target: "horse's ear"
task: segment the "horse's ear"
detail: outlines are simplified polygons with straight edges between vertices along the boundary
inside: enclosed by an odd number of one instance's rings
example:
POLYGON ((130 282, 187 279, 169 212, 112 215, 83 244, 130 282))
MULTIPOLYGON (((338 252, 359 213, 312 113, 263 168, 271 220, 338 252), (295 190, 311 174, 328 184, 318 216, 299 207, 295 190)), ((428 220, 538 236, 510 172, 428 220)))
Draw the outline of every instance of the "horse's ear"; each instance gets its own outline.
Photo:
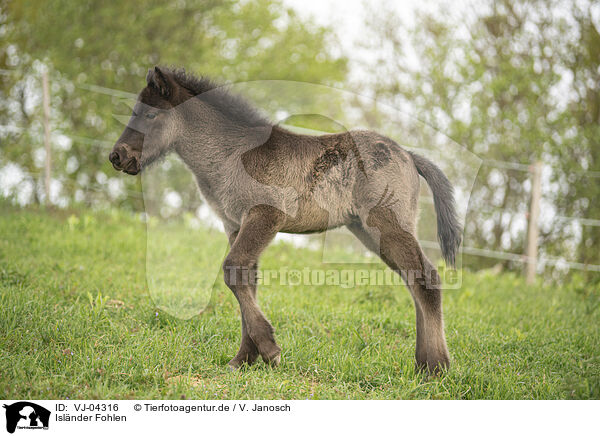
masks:
POLYGON ((155 66, 154 68, 149 70, 146 78, 148 86, 153 87, 158 90, 163 97, 168 98, 172 95, 172 84, 168 77, 166 73, 161 70, 159 66, 155 66))

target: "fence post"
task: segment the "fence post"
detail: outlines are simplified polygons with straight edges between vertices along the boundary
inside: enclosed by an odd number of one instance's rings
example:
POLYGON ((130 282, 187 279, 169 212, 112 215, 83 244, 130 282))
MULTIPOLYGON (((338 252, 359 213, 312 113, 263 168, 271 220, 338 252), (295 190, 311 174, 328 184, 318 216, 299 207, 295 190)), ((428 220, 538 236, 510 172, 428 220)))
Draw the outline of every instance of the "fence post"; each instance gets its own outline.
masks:
POLYGON ((45 160, 45 202, 46 206, 50 206, 50 194, 51 172, 51 155, 50 132, 50 103, 48 77, 47 70, 44 68, 42 75, 43 98, 44 126, 44 135, 45 151, 46 155, 45 160))
POLYGON ((538 241, 539 233, 538 222, 540 210, 541 186, 542 163, 537 160, 530 168, 532 185, 531 186, 531 199, 528 224, 528 234, 526 254, 527 258, 526 267, 526 281, 531 285, 535 280, 537 266, 538 248, 538 241))

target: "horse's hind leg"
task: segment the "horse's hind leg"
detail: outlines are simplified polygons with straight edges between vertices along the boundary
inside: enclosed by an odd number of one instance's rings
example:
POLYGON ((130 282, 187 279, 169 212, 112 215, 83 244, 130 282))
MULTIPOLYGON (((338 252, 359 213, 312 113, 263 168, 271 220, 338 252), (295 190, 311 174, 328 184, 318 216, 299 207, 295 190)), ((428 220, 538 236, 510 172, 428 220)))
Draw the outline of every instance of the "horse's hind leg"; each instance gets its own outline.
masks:
POLYGON ((253 274, 256 270, 259 256, 276 235, 284 218, 283 212, 269 206, 255 206, 244 219, 238 234, 223 265, 225 282, 232 291, 239 302, 242 316, 242 342, 239 352, 229 364, 234 368, 253 357, 250 342, 252 342, 265 362, 275 365, 279 364, 281 348, 275 342, 273 328, 260 309, 256 300, 256 285, 253 274))
POLYGON ((370 250, 375 251, 390 268, 399 273, 407 284, 413 298, 416 312, 417 339, 415 356, 418 368, 434 373, 449 366, 449 355, 447 349, 444 332, 440 280, 438 273, 422 251, 418 242, 414 235, 401 227, 392 209, 378 205, 370 210, 366 217, 347 226, 370 250))

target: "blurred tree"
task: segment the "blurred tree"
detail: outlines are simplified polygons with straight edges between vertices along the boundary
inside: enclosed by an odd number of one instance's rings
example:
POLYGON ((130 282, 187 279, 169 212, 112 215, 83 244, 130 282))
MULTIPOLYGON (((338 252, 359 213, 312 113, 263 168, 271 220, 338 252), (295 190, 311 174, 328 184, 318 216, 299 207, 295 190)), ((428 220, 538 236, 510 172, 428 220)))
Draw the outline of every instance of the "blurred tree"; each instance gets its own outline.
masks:
MULTIPOLYGON (((565 133, 554 144, 552 152, 556 157, 554 165, 557 169, 554 176, 561 189, 555 201, 560 215, 600 219, 600 202, 596 201, 600 196, 600 8, 597 2, 574 2, 571 6, 572 19, 568 33, 569 37, 564 40, 564 48, 561 52, 561 66, 568 85, 565 90, 568 98, 560 115, 560 122, 565 133)), ((582 225, 580 231, 577 227, 568 231, 581 232, 577 246, 577 261, 587 264, 600 264, 600 226, 582 225)))
MULTIPOLYGON (((366 48, 384 47, 379 56, 367 63, 373 79, 365 84, 376 98, 408 111, 486 160, 508 161, 527 165, 540 158, 553 169, 551 184, 544 188, 542 242, 545 252, 583 262, 600 263, 598 227, 585 227, 580 239, 575 226, 548 220, 553 213, 600 219, 600 206, 591 201, 598 193, 598 184, 582 176, 583 169, 598 171, 599 129, 598 119, 599 87, 598 54, 600 50, 600 41, 591 17, 591 2, 584 6, 552 0, 491 0, 478 4, 477 9, 453 18, 450 5, 440 7, 438 13, 417 13, 414 26, 410 27, 388 9, 371 10, 369 22, 373 37, 366 38, 366 48), (577 259, 572 248, 578 240, 577 259)), ((465 231, 465 245, 521 253, 524 249, 530 186, 528 173, 514 169, 482 165, 472 193, 465 231)), ((466 264, 477 268, 488 266, 498 260, 471 257, 466 264)))
MULTIPOLYGON (((53 128, 56 152, 53 177, 63 182, 63 195, 67 198, 76 198, 90 204, 106 200, 108 192, 123 200, 122 188, 139 190, 139 178, 128 178, 116 174, 107 161, 108 152, 123 126, 112 114, 130 115, 124 92, 137 93, 143 87, 147 69, 155 64, 172 65, 200 74, 231 81, 266 79, 302 80, 335 85, 345 80, 346 60, 333 55, 330 49, 335 43, 330 30, 303 21, 280 3, 263 0, 240 2, 229 0, 202 0, 114 2, 99 0, 70 1, 66 0, 27 0, 16 2, 0 0, 0 67, 7 72, 0 89, 7 102, 0 107, 4 123, 15 127, 10 134, 5 130, 0 137, 2 144, 0 155, 2 166, 12 161, 33 175, 40 167, 31 159, 40 153, 41 135, 38 75, 42 68, 49 68, 52 87, 53 128), (71 139, 60 138, 61 133, 71 139)), ((130 197, 124 201, 139 208, 141 201, 130 197)), ((192 196, 193 186, 184 196, 192 196)))

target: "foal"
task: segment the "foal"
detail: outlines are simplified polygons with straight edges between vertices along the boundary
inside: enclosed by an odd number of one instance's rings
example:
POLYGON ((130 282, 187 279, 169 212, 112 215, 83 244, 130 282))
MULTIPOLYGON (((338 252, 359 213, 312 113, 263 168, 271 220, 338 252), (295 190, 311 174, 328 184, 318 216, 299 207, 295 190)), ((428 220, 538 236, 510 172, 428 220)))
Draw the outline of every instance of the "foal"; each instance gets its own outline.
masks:
POLYGON ((253 363, 259 355, 266 362, 276 366, 280 361, 280 348, 274 339, 274 329, 258 306, 255 283, 247 280, 256 270, 259 257, 278 232, 309 233, 345 226, 369 249, 378 254, 387 265, 403 277, 412 295, 416 311, 416 361, 418 367, 433 373, 449 366, 449 356, 445 340, 439 275, 420 247, 416 237, 417 205, 421 174, 432 189, 437 217, 438 235, 444 259, 452 266, 461 240, 459 223, 456 217, 452 186, 440 169, 427 159, 404 150, 391 139, 370 131, 355 131, 317 136, 295 134, 269 122, 243 99, 203 78, 199 79, 180 71, 156 66, 147 73, 147 85, 140 93, 130 120, 108 157, 115 169, 134 175, 171 151, 176 152, 195 176, 200 190, 207 203, 222 220, 231 248, 223 264, 225 282, 235 295, 241 308, 242 334, 240 349, 229 365, 234 368, 253 363))

